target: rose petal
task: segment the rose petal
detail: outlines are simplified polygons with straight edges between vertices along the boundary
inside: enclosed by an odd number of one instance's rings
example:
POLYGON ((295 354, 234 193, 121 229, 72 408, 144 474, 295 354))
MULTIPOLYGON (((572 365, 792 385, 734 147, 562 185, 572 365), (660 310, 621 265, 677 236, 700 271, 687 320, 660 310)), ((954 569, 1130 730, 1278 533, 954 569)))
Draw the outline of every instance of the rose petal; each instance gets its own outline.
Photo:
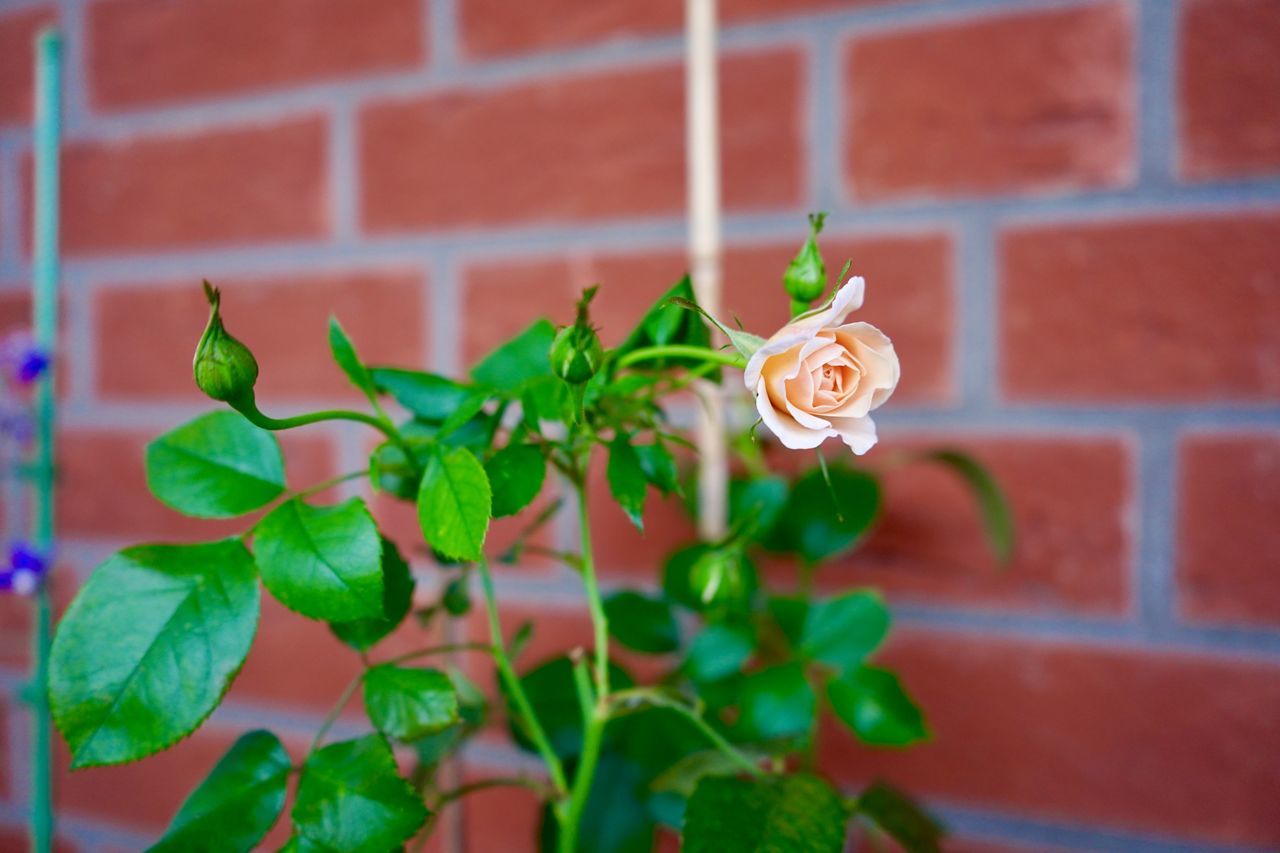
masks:
POLYGON ((866 416, 855 418, 844 418, 832 421, 832 429, 856 455, 862 455, 869 451, 877 442, 876 427, 871 417, 866 416))
POLYGON ((744 383, 749 391, 753 391, 757 386, 766 361, 777 355, 785 352, 812 339, 817 330, 811 333, 781 335, 785 328, 758 349, 750 358, 744 372, 744 383))
POLYGON ((829 305, 813 313, 803 314, 792 322, 788 328, 817 330, 842 323, 848 314, 860 308, 864 302, 865 282, 861 276, 853 276, 839 289, 829 305))
POLYGON ((802 427, 791 417, 778 411, 771 403, 767 391, 762 382, 757 388, 755 395, 757 410, 765 424, 783 445, 791 449, 811 449, 820 445, 832 432, 818 432, 802 427))

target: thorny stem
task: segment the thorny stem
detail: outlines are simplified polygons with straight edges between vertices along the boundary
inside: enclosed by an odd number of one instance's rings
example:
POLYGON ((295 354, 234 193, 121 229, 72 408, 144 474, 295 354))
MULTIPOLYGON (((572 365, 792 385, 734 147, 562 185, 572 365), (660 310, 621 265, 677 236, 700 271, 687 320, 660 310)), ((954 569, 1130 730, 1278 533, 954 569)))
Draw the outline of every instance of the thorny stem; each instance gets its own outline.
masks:
POLYGON ((608 719, 603 701, 596 703, 586 665, 580 657, 574 661, 574 680, 584 724, 584 735, 582 753, 574 779, 571 797, 561 824, 558 845, 559 853, 574 853, 577 846, 577 836, 599 758, 605 725, 608 719))
POLYGON ((559 794, 564 795, 568 793, 568 786, 560 759, 552 749, 544 729, 534 713, 530 702, 513 668, 506 650, 500 623, 491 571, 486 558, 478 563, 483 588, 491 635, 492 653, 501 678, 527 727, 529 735, 548 770, 554 787, 559 794))

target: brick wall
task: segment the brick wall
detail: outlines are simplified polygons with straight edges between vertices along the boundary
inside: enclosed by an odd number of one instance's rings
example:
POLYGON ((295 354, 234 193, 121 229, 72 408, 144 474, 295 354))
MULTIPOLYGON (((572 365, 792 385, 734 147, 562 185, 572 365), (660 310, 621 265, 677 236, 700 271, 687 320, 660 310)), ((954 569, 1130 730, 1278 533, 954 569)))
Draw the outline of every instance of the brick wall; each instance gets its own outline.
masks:
MULTIPOLYGON (((836 737, 824 757, 832 774, 850 781, 881 771, 927 796, 967 850, 1280 848, 1280 2, 1254 0, 722 0, 727 301, 748 324, 774 326, 781 266, 802 235, 804 211, 832 210, 829 255, 851 255, 870 283, 866 316, 895 335, 907 375, 881 423, 887 447, 954 439, 991 462, 1014 496, 1022 540, 1012 569, 993 572, 965 497, 947 480, 916 471, 890 481, 888 521, 863 554, 830 571, 839 582, 883 584, 902 625, 890 654, 931 714, 938 742, 905 754, 870 754, 836 737)), ((599 279, 606 338, 682 271, 683 183, 680 3, 649 0, 187 0, 12 0, 0 3, 0 320, 13 325, 29 273, 29 38, 41 23, 59 19, 68 36, 64 331, 60 599, 109 551, 140 538, 214 536, 224 528, 182 519, 146 497, 140 458, 146 438, 207 408, 190 387, 189 354, 203 322, 196 282, 205 275, 224 286, 232 327, 259 353, 265 404, 276 409, 352 399, 323 351, 323 318, 333 309, 369 356, 452 372, 539 310, 564 311, 575 289, 599 279)), ((200 733, 156 760, 61 778, 59 796, 68 850, 130 850, 151 838, 240 727, 265 723, 295 743, 306 738, 355 665, 323 628, 271 607, 250 660, 226 704, 200 733)), ((0 849, 12 849, 24 809, 26 720, 13 696, 24 674, 22 608, 0 600, 0 764, 0 849)), ((480 796, 465 817, 476 850, 526 850, 534 810, 518 791, 480 796)), ((317 428, 285 440, 299 482, 361 465, 370 440, 357 429, 317 428)), ((599 520, 609 579, 652 581, 654 560, 682 534, 673 509, 665 533, 641 542, 606 509, 599 520)), ((573 578, 535 562, 504 573, 502 594, 525 611, 577 606, 573 578)), ((499 741, 478 746, 472 773, 515 760, 499 741)), ((577 641, 576 622, 562 620, 538 642, 549 649, 577 641)), ((412 516, 383 508, 389 527, 408 542, 412 516)))

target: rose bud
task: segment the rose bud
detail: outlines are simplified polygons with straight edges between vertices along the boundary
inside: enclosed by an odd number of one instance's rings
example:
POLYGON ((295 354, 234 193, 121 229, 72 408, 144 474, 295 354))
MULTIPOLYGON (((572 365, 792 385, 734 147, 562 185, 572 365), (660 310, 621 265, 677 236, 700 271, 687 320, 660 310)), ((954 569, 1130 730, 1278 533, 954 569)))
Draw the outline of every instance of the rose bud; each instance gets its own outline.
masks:
POLYGON ((825 266, 815 238, 823 229, 826 213, 809 214, 811 233, 795 258, 790 262, 783 278, 784 287, 793 300, 793 305, 806 307, 825 292, 827 284, 825 266))
POLYGON ((194 359, 193 370, 197 386, 210 397, 227 403, 247 396, 251 397, 258 374, 258 365, 250 350, 226 331, 220 317, 220 292, 205 280, 204 291, 210 305, 210 317, 198 344, 194 359))
POLYGON ((597 334, 590 324, 588 314, 588 306, 599 287, 591 287, 586 290, 577 306, 577 316, 574 324, 559 330, 551 345, 550 358, 553 369, 560 378, 571 384, 581 384, 590 380, 598 371, 603 363, 604 351, 597 334))
POLYGON ((754 394, 761 420, 788 449, 816 448, 829 437, 838 436, 859 456, 876 444, 876 430, 869 413, 883 404, 893 392, 900 378, 899 361, 890 339, 874 326, 863 322, 845 323, 846 315, 862 305, 865 280, 852 277, 825 307, 799 315, 767 340, 750 358, 743 375, 747 389, 754 394))
POLYGON ((744 574, 742 553, 734 549, 716 548, 705 553, 695 562, 690 571, 690 588, 705 606, 742 604, 749 596, 748 577, 744 574))

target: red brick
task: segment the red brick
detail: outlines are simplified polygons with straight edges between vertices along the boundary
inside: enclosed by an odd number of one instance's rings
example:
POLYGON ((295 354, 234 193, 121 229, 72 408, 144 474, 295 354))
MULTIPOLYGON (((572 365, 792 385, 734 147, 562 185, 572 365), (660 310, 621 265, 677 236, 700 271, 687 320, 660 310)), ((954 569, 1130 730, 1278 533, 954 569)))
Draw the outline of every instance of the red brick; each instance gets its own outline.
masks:
POLYGON ((886 657, 924 707, 936 739, 907 751, 869 750, 843 732, 827 731, 821 752, 830 767, 849 781, 880 774, 920 796, 941 798, 956 806, 1014 811, 1033 819, 1076 822, 1220 842, 1275 847, 1280 840, 1274 797, 1280 778, 1274 756, 1280 748, 1280 668, 1276 664, 1214 656, 1071 645, 1068 641, 1001 638, 915 629, 898 631, 886 657))
MULTIPOLYGON (((155 249, 183 248, 322 237, 328 233, 325 121, 306 117, 272 125, 225 128, 194 134, 138 137, 115 141, 72 141, 62 150, 62 247, 70 255, 115 253, 155 249)), ((29 159, 26 184, 30 195, 29 159)))
POLYGON ((1280 553, 1280 531, 1275 520, 1280 517, 1280 432, 1246 435, 1195 435, 1184 439, 1180 448, 1178 548, 1179 603, 1181 612, 1195 620, 1280 624, 1280 576, 1276 571, 1276 555, 1280 553))
POLYGON ((974 497, 953 472, 921 461, 884 473, 885 503, 881 518, 865 546, 824 568, 818 576, 823 585, 834 589, 865 584, 882 588, 896 600, 988 605, 1004 609, 1042 611, 1066 610, 1120 616, 1128 608, 1133 506, 1130 453, 1124 442, 1112 438, 1002 437, 957 440, 954 436, 932 438, 891 436, 876 452, 883 463, 894 450, 920 450, 938 447, 965 449, 989 466, 1011 502, 1016 526, 1016 550, 1011 564, 999 567, 987 542, 974 497))
MULTIPOLYGON (((538 848, 538 835, 542 806, 532 790, 522 787, 504 786, 482 789, 465 797, 461 804, 465 816, 463 826, 465 840, 463 849, 479 851, 503 851, 507 853, 534 853, 538 848)), ((511 775, 509 770, 469 768, 466 782, 511 775)))
MULTIPOLYGON (((183 801, 208 774, 237 738, 253 726, 231 728, 208 722, 193 735, 167 750, 132 764, 69 771, 66 747, 61 738, 55 738, 57 773, 55 780, 55 804, 59 814, 80 819, 88 819, 120 829, 158 836, 168 824, 183 801)), ((307 746, 277 731, 294 759, 300 760, 307 746)))
MULTIPOLYGON (((26 853, 30 850, 29 843, 29 828, 24 824, 17 824, 10 826, 0 826, 0 851, 8 851, 8 853, 26 853)), ((65 838, 56 838, 54 844, 54 853, 74 853, 80 848, 65 838)))
POLYGON ((981 20, 860 37, 846 50, 845 167, 850 190, 860 200, 880 200, 916 196, 951 196, 1115 185, 1127 182, 1132 173, 1134 83, 1131 77, 1131 17, 1129 4, 1106 3, 985 18, 981 20))
POLYGON ((89 74, 94 106, 119 108, 287 86, 383 71, 414 68, 424 60, 423 5, 415 0, 333 0, 320 4, 299 0, 284 0, 265 5, 249 0, 205 0, 199 3, 156 6, 148 0, 111 0, 88 7, 89 74))
MULTIPOLYGON (((251 522, 245 519, 214 521, 188 518, 160 503, 147 491, 144 464, 145 445, 161 430, 149 433, 100 429, 62 431, 57 450, 60 477, 56 515, 60 532, 69 536, 104 538, 112 541, 154 537, 205 540, 241 533, 251 522)), ((306 435, 290 434, 282 438, 290 484, 309 484, 334 476, 333 447, 322 431, 306 435)))
MULTIPOLYGON (((600 41, 678 33, 684 24, 683 7, 675 3, 654 3, 643 0, 617 0, 604 4, 581 0, 557 0, 536 4, 512 4, 497 0, 462 0, 459 12, 463 44, 468 55, 474 57, 489 57, 574 47, 600 41)), ((726 24, 763 19, 807 11, 850 9, 886 4, 902 0, 724 0, 718 11, 720 21, 726 24)))
POLYGON ((1039 226, 1010 230, 1001 237, 1002 383, 1006 395, 1017 400, 1095 401, 1157 400, 1175 402, 1280 400, 1280 215, 1244 215, 1039 226))
MULTIPOLYGON (((592 306, 592 317, 607 347, 620 344, 654 301, 684 274, 688 264, 682 251, 672 248, 642 254, 590 253, 476 263, 465 270, 465 305, 464 354, 469 364, 543 314, 562 324, 571 320, 573 302, 584 287, 599 283, 602 289, 592 306)), ((869 298, 859 318, 875 323, 890 334, 905 366, 903 382, 894 398, 898 401, 947 403, 953 396, 950 359, 953 305, 953 268, 950 239, 944 235, 832 237, 821 243, 834 277, 846 257, 854 259, 853 271, 868 278, 869 298)), ((725 261, 724 318, 739 318, 747 329, 768 337, 790 317, 780 277, 799 245, 779 243, 765 246, 729 245, 725 261)))
MULTIPOLYGON (((423 364, 428 347, 425 328, 425 285, 416 271, 390 269, 215 280, 223 291, 222 312, 228 330, 252 349, 261 369, 256 392, 262 408, 272 414, 275 400, 362 399, 332 360, 327 341, 328 316, 337 316, 367 363, 423 364)), ((166 398, 203 399, 192 378, 191 359, 208 315, 208 306, 196 280, 160 285, 106 286, 95 293, 97 347, 96 386, 103 397, 126 400, 166 398)))
POLYGON ((1280 171, 1280 55, 1274 47, 1280 40, 1280 6, 1270 0, 1184 0, 1179 29, 1180 170, 1184 176, 1199 179, 1280 171))
MULTIPOLYGON (((605 217, 675 215, 684 206, 683 78, 678 64, 638 69, 551 79, 495 90, 461 90, 416 100, 381 102, 368 107, 361 114, 362 217, 366 228, 380 232, 484 224, 592 220, 605 217)), ((793 205, 800 201, 802 181, 800 88, 805 74, 800 54, 788 48, 755 54, 730 56, 722 62, 724 182, 725 205, 736 210, 793 205)))
POLYGON ((696 542, 698 538, 695 523, 677 495, 665 498, 651 489, 646 502, 643 533, 637 529, 610 496, 604 474, 604 455, 601 451, 599 464, 592 473, 589 493, 592 532, 597 565, 602 576, 623 580, 634 586, 658 586, 662 579, 662 568, 666 558, 677 549, 696 542))
POLYGON ((33 111, 34 73, 34 40, 41 28, 56 21, 56 11, 51 7, 35 7, 25 10, 7 13, 0 17, 0 82, 0 124, 30 121, 33 111))
MULTIPOLYGON (((499 615, 505 640, 508 644, 524 622, 532 621, 534 628, 527 645, 514 662, 517 673, 524 673, 555 657, 565 654, 575 648, 591 649, 593 635, 585 600, 539 604, 515 600, 498 592, 499 615)), ((497 687, 497 673, 492 661, 481 652, 466 656, 466 671, 487 693, 494 695, 497 687)), ((491 643, 487 613, 482 601, 477 601, 464 624, 468 642, 491 643)))
MULTIPOLYGON (((338 640, 324 623, 308 619, 286 609, 264 592, 259 629, 246 662, 227 697, 240 704, 313 713, 318 717, 329 710, 362 667, 358 653, 338 640)), ((441 642, 440 631, 423 629, 411 618, 377 646, 371 654, 374 660, 385 660, 399 653, 437 645, 441 642)), ((358 695, 347 704, 347 716, 363 717, 362 699, 358 695)))
POLYGON ((0 774, 0 801, 7 799, 10 795, 10 769, 12 760, 9 755, 10 746, 9 741, 9 734, 12 729, 9 716, 10 712, 9 707, 4 698, 0 696, 0 768, 5 768, 0 774))
MULTIPOLYGON (((2 594, 0 598, 0 666, 9 666, 25 670, 29 666, 32 638, 34 604, 31 599, 11 594, 2 594)), ((49 573, 48 585, 51 592, 55 624, 77 590, 77 575, 73 566, 58 562, 49 573)), ((7 549, 2 555, 7 560, 7 549)), ((0 733, 4 729, 0 721, 0 733)))

